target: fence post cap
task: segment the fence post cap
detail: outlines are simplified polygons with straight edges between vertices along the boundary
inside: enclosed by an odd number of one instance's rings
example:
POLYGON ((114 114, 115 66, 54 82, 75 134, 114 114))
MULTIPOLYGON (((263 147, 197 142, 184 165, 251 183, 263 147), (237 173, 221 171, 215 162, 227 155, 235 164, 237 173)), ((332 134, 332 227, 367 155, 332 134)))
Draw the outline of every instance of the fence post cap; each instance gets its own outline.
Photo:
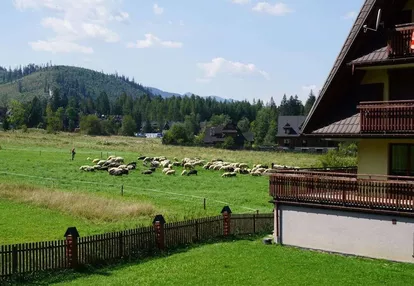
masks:
POLYGON ((80 236, 78 230, 77 232, 77 228, 75 227, 68 227, 68 228, 65 233, 64 236, 65 237, 69 236, 67 235, 73 235, 71 236, 76 238, 80 236))
POLYGON ((226 212, 229 214, 232 213, 232 212, 229 206, 224 206, 221 212, 222 214, 226 212))
POLYGON ((157 214, 159 215, 156 215, 153 221, 153 224, 158 221, 159 222, 162 224, 165 224, 166 222, 164 218, 161 214, 157 214))

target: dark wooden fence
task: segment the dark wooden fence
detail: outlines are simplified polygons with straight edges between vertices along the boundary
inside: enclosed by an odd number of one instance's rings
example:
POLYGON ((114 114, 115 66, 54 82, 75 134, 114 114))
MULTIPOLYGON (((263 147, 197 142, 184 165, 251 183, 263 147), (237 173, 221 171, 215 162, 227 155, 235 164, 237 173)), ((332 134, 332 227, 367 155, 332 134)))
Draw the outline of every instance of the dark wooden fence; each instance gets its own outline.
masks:
POLYGON ((76 268, 80 265, 96 265, 126 258, 134 258, 147 257, 166 249, 173 249, 180 246, 225 237, 231 235, 251 234, 269 232, 273 231, 273 214, 231 214, 230 208, 224 207, 221 216, 203 218, 171 223, 166 223, 161 215, 156 216, 153 222, 153 226, 84 237, 80 237, 75 227, 69 228, 65 235, 67 239, 47 242, 28 243, 0 246, 0 278, 7 278, 47 270, 56 270, 70 268, 76 268))
POLYGON ((414 177, 404 177, 373 175, 333 173, 283 171, 270 177, 269 193, 276 201, 280 201, 316 204, 333 205, 338 205, 346 207, 353 207, 396 211, 414 213, 414 177))

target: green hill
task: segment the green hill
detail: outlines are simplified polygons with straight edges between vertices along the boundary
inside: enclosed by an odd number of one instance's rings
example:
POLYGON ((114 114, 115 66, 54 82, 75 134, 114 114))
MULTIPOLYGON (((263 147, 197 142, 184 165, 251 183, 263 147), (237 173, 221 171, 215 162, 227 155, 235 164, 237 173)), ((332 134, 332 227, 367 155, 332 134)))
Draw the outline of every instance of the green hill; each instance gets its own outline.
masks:
POLYGON ((43 68, 27 75, 20 77, 14 77, 14 80, 7 82, 8 70, 0 67, 0 98, 6 98, 7 100, 16 99, 20 101, 24 101, 31 100, 34 96, 41 97, 49 96, 49 91, 59 87, 60 92, 64 93, 68 96, 90 97, 96 99, 99 94, 104 91, 108 94, 109 99, 112 100, 123 93, 136 97, 145 94, 152 94, 147 89, 124 76, 110 75, 88 69, 70 66, 54 66, 43 68))

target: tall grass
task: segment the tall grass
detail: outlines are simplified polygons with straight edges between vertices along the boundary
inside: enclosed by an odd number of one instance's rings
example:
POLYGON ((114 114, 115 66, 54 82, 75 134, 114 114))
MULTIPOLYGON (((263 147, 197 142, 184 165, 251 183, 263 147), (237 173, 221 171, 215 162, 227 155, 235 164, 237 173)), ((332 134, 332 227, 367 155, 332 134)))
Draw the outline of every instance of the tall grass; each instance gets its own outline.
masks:
POLYGON ((106 222, 114 222, 142 216, 152 216, 154 213, 154 208, 152 204, 139 202, 129 202, 83 194, 64 192, 47 189, 21 184, 3 184, 0 184, 0 198, 12 200, 23 203, 27 203, 46 208, 60 211, 64 213, 92 220, 96 220, 106 222))

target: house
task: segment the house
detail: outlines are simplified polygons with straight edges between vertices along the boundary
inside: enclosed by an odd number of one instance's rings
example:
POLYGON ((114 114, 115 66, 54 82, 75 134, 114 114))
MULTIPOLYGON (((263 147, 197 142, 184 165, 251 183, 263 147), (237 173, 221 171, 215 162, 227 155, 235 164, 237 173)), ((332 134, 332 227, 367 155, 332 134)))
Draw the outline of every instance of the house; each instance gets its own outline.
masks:
POLYGON ((230 122, 226 124, 217 126, 209 127, 205 128, 204 144, 212 146, 224 143, 227 137, 233 137, 235 147, 239 147, 239 148, 243 147, 246 141, 252 143, 254 137, 251 132, 246 132, 244 135, 241 131, 234 123, 230 122))
POLYGON ((338 143, 335 141, 325 140, 322 138, 308 138, 301 135, 302 127, 305 120, 307 116, 278 116, 278 132, 276 137, 276 141, 279 147, 282 147, 287 149, 305 152, 325 152, 330 149, 334 149, 338 147, 338 143))
POLYGON ((385 1, 381 0, 366 0, 363 5, 323 87, 319 96, 302 127, 302 134, 308 138, 317 138, 358 141, 358 171, 354 174, 284 170, 270 177, 270 194, 274 205, 275 223, 275 239, 277 243, 327 251, 414 263, 414 89, 414 23, 414 0, 385 1))

